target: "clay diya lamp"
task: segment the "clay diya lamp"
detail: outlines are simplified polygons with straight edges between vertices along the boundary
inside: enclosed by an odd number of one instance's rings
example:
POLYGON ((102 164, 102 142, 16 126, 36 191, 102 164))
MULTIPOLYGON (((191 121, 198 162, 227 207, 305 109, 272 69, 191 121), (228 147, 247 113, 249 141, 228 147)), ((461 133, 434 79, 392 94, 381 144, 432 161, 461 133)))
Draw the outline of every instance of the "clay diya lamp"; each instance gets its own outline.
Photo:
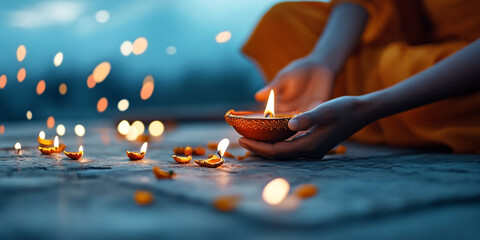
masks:
POLYGON ((148 143, 146 141, 142 146, 140 150, 140 153, 136 152, 126 151, 126 153, 130 160, 140 160, 144 158, 146 151, 148 143))
POLYGON ((78 152, 70 152, 64 151, 64 154, 68 157, 73 160, 77 160, 81 158, 83 155, 83 148, 82 144, 79 148, 78 152))
POLYGON ((59 140, 57 135, 54 140, 54 146, 52 147, 38 147, 39 151, 43 154, 49 155, 53 153, 58 153, 62 152, 65 148, 65 145, 63 144, 59 144, 59 140))
POLYGON ((172 157, 176 162, 181 164, 185 164, 191 161, 192 159, 192 155, 187 156, 183 157, 175 155, 172 155, 172 157))
POLYGON ((263 113, 259 112, 239 111, 229 110, 225 115, 226 122, 236 130, 242 136, 259 141, 268 142, 278 142, 287 139, 295 134, 296 132, 289 129, 288 122, 296 115, 292 113, 291 114, 281 113, 275 113, 274 108, 274 92, 271 90, 265 111, 263 113))
POLYGON ((53 140, 49 139, 45 139, 46 136, 44 131, 40 131, 38 136, 37 139, 38 142, 41 147, 48 147, 53 145, 53 140))
POLYGON ((224 164, 225 162, 223 156, 229 144, 229 140, 225 138, 226 139, 222 139, 218 145, 217 150, 217 154, 208 159, 204 160, 195 160, 195 161, 199 166, 212 168, 216 168, 224 164))

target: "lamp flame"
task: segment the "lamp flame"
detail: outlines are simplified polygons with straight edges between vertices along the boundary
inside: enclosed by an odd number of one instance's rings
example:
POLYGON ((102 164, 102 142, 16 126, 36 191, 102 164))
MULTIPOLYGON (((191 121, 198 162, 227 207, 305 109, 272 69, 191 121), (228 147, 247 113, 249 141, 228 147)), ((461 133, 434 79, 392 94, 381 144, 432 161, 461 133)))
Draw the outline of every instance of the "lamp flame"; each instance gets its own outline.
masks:
POLYGON ((41 139, 45 139, 46 136, 44 131, 40 131, 39 134, 39 138, 41 139))
POLYGON ((79 152, 83 152, 83 145, 80 145, 78 152, 79 150, 79 152))
POLYGON ((217 147, 217 154, 221 155, 220 156, 220 157, 224 157, 223 156, 225 152, 228 147, 229 143, 229 139, 225 138, 223 139, 219 142, 219 143, 217 147))
POLYGON ((147 148, 148 144, 149 143, 145 142, 144 143, 141 148, 140 151, 142 153, 146 153, 147 148))
POLYGON ((269 116, 273 118, 274 116, 275 118, 274 101, 274 92, 273 88, 270 92, 266 107, 264 112, 264 116, 267 117, 269 116))
POLYGON ((59 140, 58 136, 55 136, 54 141, 54 148, 58 148, 59 146, 59 140))
POLYGON ((15 147, 15 148, 17 151, 21 149, 21 144, 18 142, 17 142, 14 147, 15 147))

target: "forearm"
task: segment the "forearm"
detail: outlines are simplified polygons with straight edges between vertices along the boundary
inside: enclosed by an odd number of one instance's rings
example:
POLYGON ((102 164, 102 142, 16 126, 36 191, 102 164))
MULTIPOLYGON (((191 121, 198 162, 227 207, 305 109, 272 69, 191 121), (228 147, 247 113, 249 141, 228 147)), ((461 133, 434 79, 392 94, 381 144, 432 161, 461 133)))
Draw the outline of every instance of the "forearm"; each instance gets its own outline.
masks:
POLYGON ((391 87, 359 97, 368 110, 366 115, 373 120, 378 119, 444 99, 480 91, 480 40, 477 40, 468 46, 433 66, 391 87))
POLYGON ((335 73, 339 71, 348 56, 355 47, 359 41, 363 32, 366 23, 368 18, 368 13, 364 8, 356 4, 344 3, 336 6, 332 11, 323 32, 311 54, 311 56, 318 60, 323 65, 327 67, 335 73))

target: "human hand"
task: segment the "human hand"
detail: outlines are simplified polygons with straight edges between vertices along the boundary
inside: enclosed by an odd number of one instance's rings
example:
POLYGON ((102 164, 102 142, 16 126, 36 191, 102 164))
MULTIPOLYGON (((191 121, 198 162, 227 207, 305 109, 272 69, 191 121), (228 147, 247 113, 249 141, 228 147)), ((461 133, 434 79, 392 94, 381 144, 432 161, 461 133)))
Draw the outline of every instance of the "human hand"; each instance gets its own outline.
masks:
POLYGON ((338 144, 343 141, 373 120, 368 117, 365 104, 357 97, 347 96, 337 98, 324 103, 312 110, 299 115, 290 120, 289 124, 289 128, 294 131, 309 130, 305 133, 300 135, 289 141, 285 141, 273 143, 261 142, 246 138, 242 138, 238 141, 243 147, 263 157, 271 159, 279 159, 304 157, 321 159, 331 149, 338 144))
POLYGON ((334 73, 317 59, 307 56, 307 57, 299 59, 289 64, 278 73, 272 82, 256 93, 255 97, 257 101, 267 101, 271 88, 275 91, 276 102, 275 106, 278 112, 305 111, 309 110, 321 103, 330 99, 333 90, 334 82, 334 73))

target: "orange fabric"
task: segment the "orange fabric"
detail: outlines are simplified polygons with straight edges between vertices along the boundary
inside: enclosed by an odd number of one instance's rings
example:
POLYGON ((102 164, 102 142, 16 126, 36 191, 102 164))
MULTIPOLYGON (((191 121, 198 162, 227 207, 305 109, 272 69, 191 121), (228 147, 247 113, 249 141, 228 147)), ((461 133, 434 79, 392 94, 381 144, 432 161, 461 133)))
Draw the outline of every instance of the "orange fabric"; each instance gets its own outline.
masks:
MULTIPOLYGON (((267 81, 273 79, 277 72, 292 61, 308 54, 314 47, 328 18, 329 12, 335 4, 350 2, 364 6, 369 13, 369 19, 359 48, 347 60, 337 79, 334 91, 334 96, 367 94, 391 86, 431 66, 462 48, 480 36, 480 17, 474 9, 480 9, 479 1, 457 0, 425 0, 421 1, 407 0, 334 0, 331 4, 315 2, 288 2, 275 5, 262 19, 243 48, 243 52, 254 60, 263 72, 267 81), (423 19, 428 19, 428 24, 414 25, 415 21, 423 19), (429 44, 411 45, 421 43, 427 40, 429 44)), ((448 99, 382 119, 367 126, 351 137, 352 140, 368 143, 401 146, 446 146, 458 153, 476 152, 480 154, 480 92, 466 96, 448 99)))

